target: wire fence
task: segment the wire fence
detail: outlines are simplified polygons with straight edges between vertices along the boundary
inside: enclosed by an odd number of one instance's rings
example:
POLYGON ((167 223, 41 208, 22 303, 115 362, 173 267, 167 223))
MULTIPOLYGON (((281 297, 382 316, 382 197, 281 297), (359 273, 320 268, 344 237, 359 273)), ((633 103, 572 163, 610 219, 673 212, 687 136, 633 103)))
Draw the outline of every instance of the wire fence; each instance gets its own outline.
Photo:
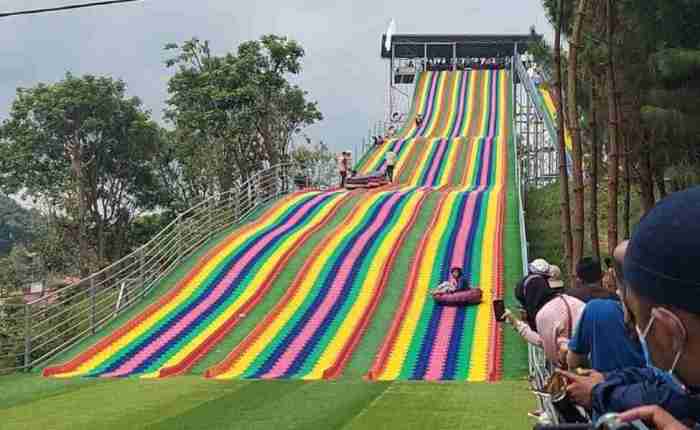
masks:
POLYGON ((244 220, 256 211, 279 197, 308 184, 298 184, 298 178, 305 175, 296 165, 289 163, 277 165, 257 173, 244 182, 227 191, 208 198, 182 213, 148 242, 130 254, 97 272, 75 283, 53 291, 29 303, 15 303, 8 300, 0 301, 0 374, 29 369, 44 362, 96 332, 145 297, 189 255, 218 233, 244 220))

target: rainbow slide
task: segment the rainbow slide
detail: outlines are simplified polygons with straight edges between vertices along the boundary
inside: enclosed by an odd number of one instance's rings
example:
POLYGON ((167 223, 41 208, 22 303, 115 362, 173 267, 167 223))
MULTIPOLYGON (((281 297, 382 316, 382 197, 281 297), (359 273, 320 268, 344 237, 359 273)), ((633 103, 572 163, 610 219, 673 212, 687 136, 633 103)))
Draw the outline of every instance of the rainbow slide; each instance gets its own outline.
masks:
POLYGON ((368 152, 358 165, 357 170, 363 174, 386 169, 386 153, 390 150, 397 154, 396 176, 402 178, 403 171, 410 170, 413 174, 404 181, 409 186, 474 186, 469 181, 472 177, 463 173, 462 167, 468 163, 472 166, 478 165, 482 160, 484 139, 501 135, 510 131, 508 110, 510 106, 510 74, 504 70, 486 71, 424 72, 418 78, 413 109, 405 126, 398 132, 397 137, 368 152), (415 120, 419 113, 423 118, 420 128, 415 120), (460 157, 468 158, 461 162, 460 157))
POLYGON ((348 193, 332 192, 310 192, 290 196, 280 201, 253 223, 235 231, 200 261, 198 265, 167 294, 136 317, 67 363, 44 369, 43 375, 57 377, 86 376, 116 377, 137 374, 154 377, 185 373, 236 325, 241 315, 250 311, 263 297, 287 260, 310 234, 321 227, 347 198, 348 193))
POLYGON ((503 228, 512 144, 512 77, 507 70, 424 72, 417 79, 412 114, 395 138, 367 153, 356 167, 362 174, 385 168, 385 153, 390 149, 397 153, 396 183, 382 188, 350 192, 343 190, 297 192, 278 201, 258 219, 232 232, 207 254, 170 291, 131 320, 67 362, 44 369, 44 376, 141 377, 158 378, 187 373, 208 354, 218 363, 206 369, 205 376, 214 379, 330 379, 339 377, 351 363, 369 328, 382 335, 368 340, 362 350, 371 350, 372 368, 359 370, 370 380, 414 379, 427 380, 494 380, 500 378, 502 333, 493 320, 491 300, 503 297, 503 228), (427 292, 444 280, 451 266, 461 266, 472 283, 483 290, 483 304, 464 308, 437 306, 427 292), (250 332, 238 332, 242 340, 229 351, 217 352, 212 349, 237 329, 242 315, 261 314, 250 332), (273 286, 285 289, 269 310, 252 312, 273 286), (396 285, 391 275, 399 269, 409 274, 407 285, 396 285), (391 307, 381 306, 388 287, 401 292, 392 296, 391 307), (283 272, 294 276, 290 285, 282 285, 277 276, 283 272), (409 260, 398 255, 408 245, 416 251, 409 260), (302 254, 304 262, 291 264, 291 256, 302 254), (407 237, 419 237, 418 242, 407 243, 407 237), (423 122, 414 121, 420 113, 423 122), (382 308, 382 318, 375 318, 382 308))
POLYGON ((411 172, 408 184, 443 188, 443 196, 431 223, 423 237, 411 269, 410 279, 389 331, 366 377, 371 380, 417 379, 422 380, 447 380, 451 379, 477 381, 494 380, 500 378, 502 341, 501 329, 494 322, 490 302, 503 295, 503 238, 502 225, 504 221, 506 188, 508 173, 508 149, 512 142, 510 134, 512 97, 508 79, 492 83, 493 93, 479 105, 488 107, 488 115, 482 112, 481 138, 451 139, 415 140, 414 145, 420 152, 417 162, 397 166, 400 170, 406 166, 411 172), (484 291, 483 304, 471 307, 448 307, 435 304, 428 291, 448 277, 450 267, 461 266, 471 283, 484 291), (456 165, 462 176, 458 182, 447 172, 456 165), (443 176, 451 179, 452 188, 444 188, 443 176), (459 155, 461 150, 468 156, 459 155))
MULTIPOLYGON (((547 112, 554 126, 557 127, 557 107, 556 107, 554 95, 548 86, 542 84, 537 87, 545 106, 547 112)), ((567 160, 570 166, 571 160, 570 160, 572 149, 572 139, 569 128, 565 126, 565 143, 567 151, 567 160)))
POLYGON ((410 192, 375 192, 368 195, 327 239, 315 249, 282 300, 229 356, 206 373, 207 377, 219 379, 240 378, 293 378, 310 379, 333 378, 340 374, 365 330, 381 297, 398 248, 411 227, 427 193, 422 191, 410 192))

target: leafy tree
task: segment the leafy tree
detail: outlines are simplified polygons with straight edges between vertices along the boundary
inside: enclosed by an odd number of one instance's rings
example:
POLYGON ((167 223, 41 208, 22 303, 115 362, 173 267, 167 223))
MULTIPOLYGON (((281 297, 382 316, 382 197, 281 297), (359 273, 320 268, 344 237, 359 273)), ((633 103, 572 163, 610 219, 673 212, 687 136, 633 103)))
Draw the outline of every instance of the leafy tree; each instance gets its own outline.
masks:
POLYGON ((328 147, 323 141, 313 144, 308 138, 305 144, 297 145, 291 150, 291 157, 300 168, 302 172, 310 182, 308 185, 318 187, 330 186, 333 182, 337 175, 337 169, 334 156, 330 151, 328 147))
POLYGON ((4 191, 10 193, 22 189, 28 195, 51 203, 67 222, 66 226, 79 244, 80 273, 85 274, 89 269, 87 264, 89 237, 96 237, 95 249, 98 265, 124 254, 125 233, 138 210, 154 207, 157 195, 153 173, 153 158, 159 148, 159 129, 142 106, 138 98, 126 96, 125 82, 107 77, 86 76, 76 77, 68 73, 63 81, 53 84, 40 84, 33 88, 17 90, 17 97, 12 106, 9 119, 1 127, 0 154, 14 154, 15 158, 3 156, 0 183, 4 191))
POLYGON ((0 255, 8 253, 15 243, 27 243, 33 239, 32 222, 35 218, 39 216, 36 212, 28 210, 22 207, 9 197, 0 195, 0 255))
POLYGON ((213 55, 208 42, 193 38, 182 45, 168 44, 166 50, 175 50, 178 54, 166 63, 177 69, 168 86, 170 96, 166 116, 176 127, 178 140, 186 145, 197 145, 202 148, 180 148, 175 151, 176 160, 183 171, 194 168, 198 160, 209 159, 209 169, 215 173, 218 191, 230 189, 236 178, 243 178, 260 169, 265 161, 275 164, 286 159, 292 138, 304 128, 323 118, 315 102, 306 101, 307 93, 288 81, 288 77, 299 74, 304 51, 298 43, 279 36, 267 35, 258 40, 241 43, 236 52, 218 56, 213 55))

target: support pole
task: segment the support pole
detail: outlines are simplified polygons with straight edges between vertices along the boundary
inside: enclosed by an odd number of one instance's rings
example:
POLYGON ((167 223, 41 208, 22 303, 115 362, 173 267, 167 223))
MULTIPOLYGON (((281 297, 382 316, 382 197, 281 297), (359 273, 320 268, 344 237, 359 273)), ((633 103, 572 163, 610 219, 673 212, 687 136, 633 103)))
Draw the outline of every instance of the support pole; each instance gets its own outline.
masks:
POLYGON ((29 371, 31 364, 31 358, 32 342, 31 335, 32 337, 31 328, 31 312, 29 303, 24 305, 25 313, 25 341, 24 364, 25 371, 29 371))
POLYGON ((142 294, 145 294, 146 289, 145 258, 145 245, 139 248, 139 281, 141 288, 142 294))
POLYGON ((96 293, 95 280, 94 276, 90 278, 90 309, 91 307, 90 316, 90 323, 91 333, 95 335, 96 329, 96 293))
POLYGON ((182 221, 182 214, 178 214, 177 219, 176 225, 176 229, 178 260, 177 258, 178 264, 182 260, 184 251, 183 244, 183 235, 182 228, 183 230, 182 221))

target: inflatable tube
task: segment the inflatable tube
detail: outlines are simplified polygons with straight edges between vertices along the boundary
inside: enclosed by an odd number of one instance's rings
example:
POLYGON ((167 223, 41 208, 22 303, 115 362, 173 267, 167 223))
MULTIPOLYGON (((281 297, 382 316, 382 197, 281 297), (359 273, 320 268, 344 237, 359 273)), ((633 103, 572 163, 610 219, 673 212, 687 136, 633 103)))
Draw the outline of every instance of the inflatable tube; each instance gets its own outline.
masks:
POLYGON ((462 290, 451 293, 438 293, 433 295, 434 300, 439 304, 444 305, 457 306, 461 306, 481 303, 483 293, 481 289, 477 288, 471 288, 467 290, 462 290))

